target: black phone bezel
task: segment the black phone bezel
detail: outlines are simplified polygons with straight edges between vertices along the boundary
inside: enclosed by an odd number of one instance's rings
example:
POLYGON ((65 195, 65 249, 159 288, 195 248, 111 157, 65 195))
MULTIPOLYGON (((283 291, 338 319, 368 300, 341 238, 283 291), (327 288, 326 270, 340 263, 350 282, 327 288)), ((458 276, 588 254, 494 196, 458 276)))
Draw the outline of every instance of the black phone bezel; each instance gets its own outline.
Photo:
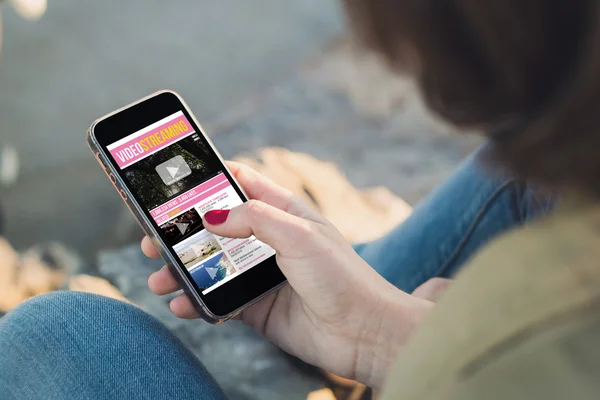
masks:
MULTIPOLYGON (((93 130, 94 138, 111 164, 114 170, 125 184, 127 183, 118 165, 108 151, 107 146, 164 118, 178 111, 182 111, 195 130, 205 139, 206 135, 195 122, 186 107, 181 101, 178 96, 171 92, 162 92, 156 95, 111 115, 95 124, 93 130)), ((225 317, 285 282, 285 278, 277 265, 275 256, 271 257, 205 295, 192 279, 191 275, 178 259, 177 255, 169 245, 165 248, 177 262, 177 269, 186 276, 193 286, 198 296, 210 312, 218 317, 225 317)), ((142 211, 152 225, 153 229, 161 238, 163 242, 168 243, 160 234, 160 229, 148 212, 135 196, 135 192, 129 189, 133 195, 137 208, 142 211)), ((223 167, 223 171, 242 200, 247 201, 246 197, 232 178, 228 170, 223 167)))

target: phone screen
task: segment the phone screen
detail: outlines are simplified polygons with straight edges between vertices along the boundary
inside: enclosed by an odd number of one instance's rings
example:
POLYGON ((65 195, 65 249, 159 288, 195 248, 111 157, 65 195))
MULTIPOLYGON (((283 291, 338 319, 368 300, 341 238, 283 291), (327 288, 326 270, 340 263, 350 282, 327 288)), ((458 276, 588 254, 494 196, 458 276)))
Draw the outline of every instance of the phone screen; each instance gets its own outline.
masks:
POLYGON ((254 237, 243 239, 232 239, 213 235, 204 228, 201 217, 206 211, 217 209, 230 209, 243 203, 239 192, 226 173, 221 162, 204 137, 196 131, 182 111, 178 111, 107 146, 108 151, 117 165, 129 189, 155 222, 163 241, 171 247, 204 296, 241 275, 275 254, 274 250, 254 237))
POLYGON ((203 227, 201 216, 208 211, 216 209, 230 209, 243 203, 246 198, 178 95, 165 90, 97 121, 90 130, 90 143, 93 149, 101 150, 109 164, 105 166, 109 175, 137 215, 143 214, 142 224, 160 238, 168 255, 168 260, 185 279, 184 287, 193 291, 193 297, 203 302, 203 308, 211 312, 211 319, 226 317, 285 282, 285 277, 278 267, 274 250, 254 237, 239 239, 226 238, 213 235, 203 227))

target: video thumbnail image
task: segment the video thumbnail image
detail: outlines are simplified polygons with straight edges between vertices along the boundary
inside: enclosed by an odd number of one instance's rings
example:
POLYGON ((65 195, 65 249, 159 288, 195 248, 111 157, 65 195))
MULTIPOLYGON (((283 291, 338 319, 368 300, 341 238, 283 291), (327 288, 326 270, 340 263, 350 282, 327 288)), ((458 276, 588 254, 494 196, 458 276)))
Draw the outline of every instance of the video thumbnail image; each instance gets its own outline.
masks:
POLYGON ((144 206, 150 210, 163 204, 179 194, 196 186, 217 174, 222 168, 220 161, 201 137, 194 134, 156 152, 124 169, 123 172, 131 188, 144 206))
POLYGON ((196 209, 192 208, 184 213, 172 219, 160 226, 161 231, 166 239, 171 245, 175 245, 199 232, 203 229, 202 219, 196 209))
POLYGON ((221 253, 207 260, 199 266, 190 271, 193 279, 202 290, 207 289, 222 280, 236 272, 234 267, 224 255, 224 253, 221 253))
POLYGON ((223 251, 217 241, 211 233, 207 231, 202 231, 202 232, 173 247, 180 259, 187 269, 191 269, 204 260, 217 253, 223 251))

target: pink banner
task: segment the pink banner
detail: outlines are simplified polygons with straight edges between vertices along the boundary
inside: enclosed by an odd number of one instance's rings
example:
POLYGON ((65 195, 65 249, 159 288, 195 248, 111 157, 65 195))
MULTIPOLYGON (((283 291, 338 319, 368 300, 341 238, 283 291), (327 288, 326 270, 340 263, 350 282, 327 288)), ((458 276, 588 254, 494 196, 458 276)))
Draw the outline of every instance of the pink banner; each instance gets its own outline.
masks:
POLYGON ((175 216, 186 211, 203 200, 230 186, 229 182, 224 174, 220 174, 215 177, 192 189, 180 195, 166 203, 150 211, 151 216, 155 219, 156 223, 160 225, 175 216))
POLYGON ((111 154, 121 169, 122 169, 179 140, 193 133, 195 131, 185 116, 182 114, 175 118, 166 122, 155 128, 141 135, 137 135, 132 139, 121 144, 114 148, 110 149, 111 154))

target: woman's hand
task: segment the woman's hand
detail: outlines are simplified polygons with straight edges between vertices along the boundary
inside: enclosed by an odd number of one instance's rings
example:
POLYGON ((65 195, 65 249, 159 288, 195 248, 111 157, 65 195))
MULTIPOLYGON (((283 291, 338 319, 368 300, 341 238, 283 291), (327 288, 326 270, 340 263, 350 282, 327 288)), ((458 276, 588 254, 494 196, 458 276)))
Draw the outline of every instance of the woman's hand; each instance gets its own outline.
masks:
MULTIPOLYGON (((205 227, 214 234, 226 237, 243 238, 253 235, 277 250, 277 262, 290 284, 242 312, 241 318, 243 322, 253 327, 262 335, 286 351, 312 364, 339 375, 357 380, 374 387, 381 384, 400 347, 405 343, 414 329, 433 306, 430 301, 409 295, 393 287, 360 258, 335 227, 302 201, 250 168, 231 162, 229 167, 252 200, 225 213, 207 213, 204 218, 205 227)), ((149 277, 149 288, 157 294, 162 295, 177 291, 179 287, 168 269, 164 268, 149 277)), ((184 294, 172 300, 170 306, 173 313, 182 318, 197 318, 191 302, 184 294)), ((158 254, 147 239, 142 242, 144 253, 155 258, 158 254)))

